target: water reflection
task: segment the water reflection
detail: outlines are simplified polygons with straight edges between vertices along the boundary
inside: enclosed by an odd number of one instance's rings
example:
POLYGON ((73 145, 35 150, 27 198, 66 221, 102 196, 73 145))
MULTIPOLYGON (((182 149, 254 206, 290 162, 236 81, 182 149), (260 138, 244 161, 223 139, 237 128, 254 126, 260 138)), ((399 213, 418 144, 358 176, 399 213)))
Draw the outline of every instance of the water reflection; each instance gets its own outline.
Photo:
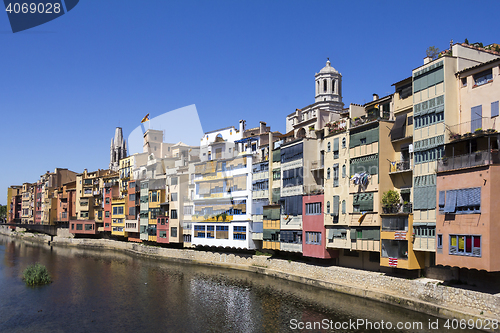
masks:
MULTIPOLYGON (((425 328, 432 317, 375 302, 257 274, 218 268, 168 262, 120 252, 46 246, 13 239, 0 235, 0 286, 2 293, 0 300, 0 332, 65 332, 118 331, 205 332, 290 332, 290 319, 306 322, 321 321, 325 319, 335 321, 347 321, 361 318, 373 321, 421 321, 425 328), (47 266, 54 280, 52 284, 43 287, 27 288, 21 280, 22 272, 30 263, 39 262, 47 266)), ((406 332, 407 330, 393 330, 390 332, 406 332)), ((381 331, 361 329, 362 332, 381 331)), ((356 332, 356 330, 341 330, 347 332, 356 332)), ((424 329, 417 332, 431 331, 424 329)))

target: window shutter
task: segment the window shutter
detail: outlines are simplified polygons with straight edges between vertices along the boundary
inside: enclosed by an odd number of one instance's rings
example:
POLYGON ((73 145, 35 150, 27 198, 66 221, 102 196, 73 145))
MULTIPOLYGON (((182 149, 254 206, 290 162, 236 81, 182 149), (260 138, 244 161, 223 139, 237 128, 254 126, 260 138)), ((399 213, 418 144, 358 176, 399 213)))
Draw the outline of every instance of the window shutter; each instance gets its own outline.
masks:
POLYGON ((339 150, 339 138, 335 138, 334 141, 333 147, 333 151, 335 152, 339 150))
POLYGON ((342 202, 342 214, 346 214, 346 202, 344 199, 342 202))
POLYGON ((492 102, 491 105, 491 117, 494 117, 499 115, 499 101, 495 101, 497 102, 492 102))
POLYGON ((339 196, 333 196, 333 216, 339 216, 339 196))

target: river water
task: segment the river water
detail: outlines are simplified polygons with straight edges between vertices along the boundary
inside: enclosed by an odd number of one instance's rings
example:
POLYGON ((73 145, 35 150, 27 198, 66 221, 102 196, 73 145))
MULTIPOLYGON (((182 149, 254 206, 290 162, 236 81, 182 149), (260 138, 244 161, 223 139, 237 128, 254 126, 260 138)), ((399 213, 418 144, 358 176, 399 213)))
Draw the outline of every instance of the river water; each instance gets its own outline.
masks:
MULTIPOLYGON (((0 332, 300 332, 444 332, 445 320, 364 299, 257 274, 213 267, 174 263, 121 252, 71 248, 34 244, 0 235, 0 332), (44 264, 52 275, 53 283, 40 287, 27 287, 21 279, 23 270, 29 265, 36 262, 44 264), (437 320, 439 329, 429 329, 437 320), (408 328, 395 329, 399 322, 408 328), (317 329, 298 329, 313 327, 317 329), (390 322, 392 329, 387 329, 390 322)), ((465 330, 462 332, 479 332, 472 330, 465 330)))

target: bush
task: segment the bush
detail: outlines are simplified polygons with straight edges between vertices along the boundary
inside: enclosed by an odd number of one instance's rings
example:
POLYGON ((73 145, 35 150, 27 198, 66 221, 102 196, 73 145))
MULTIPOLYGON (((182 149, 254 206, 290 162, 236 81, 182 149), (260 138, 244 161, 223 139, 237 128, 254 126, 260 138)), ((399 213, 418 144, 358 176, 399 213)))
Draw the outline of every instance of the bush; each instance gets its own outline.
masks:
POLYGON ((39 263, 31 265, 26 268, 23 273, 23 279, 27 285, 31 286, 42 285, 47 284, 52 282, 51 277, 46 267, 39 263))
POLYGON ((400 199, 399 193, 398 192, 393 190, 389 190, 389 191, 383 193, 382 201, 382 205, 388 207, 390 207, 398 203, 399 203, 400 199))

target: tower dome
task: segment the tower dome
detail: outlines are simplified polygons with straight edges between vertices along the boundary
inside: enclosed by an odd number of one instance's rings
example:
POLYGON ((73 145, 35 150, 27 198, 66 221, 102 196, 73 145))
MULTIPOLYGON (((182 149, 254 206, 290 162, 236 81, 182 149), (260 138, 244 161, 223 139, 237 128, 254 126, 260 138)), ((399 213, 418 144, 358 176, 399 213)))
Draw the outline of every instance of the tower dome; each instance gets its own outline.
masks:
POLYGON ((341 92, 342 76, 335 68, 331 66, 331 63, 328 57, 326 64, 315 76, 315 102, 335 102, 342 103, 342 96, 341 92))

